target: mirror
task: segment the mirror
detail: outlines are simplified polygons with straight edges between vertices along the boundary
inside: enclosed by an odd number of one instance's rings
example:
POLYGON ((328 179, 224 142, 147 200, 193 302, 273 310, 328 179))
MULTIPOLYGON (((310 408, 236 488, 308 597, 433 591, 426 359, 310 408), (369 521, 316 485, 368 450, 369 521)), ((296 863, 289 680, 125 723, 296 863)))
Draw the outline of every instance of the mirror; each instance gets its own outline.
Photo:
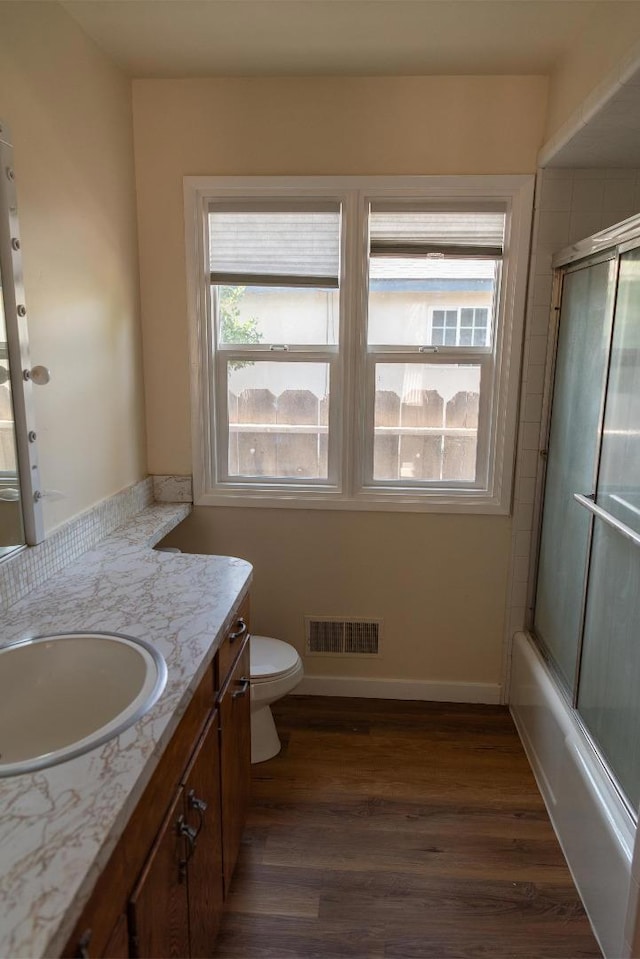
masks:
POLYGON ((18 226, 17 203, 12 145, 6 124, 0 121, 0 459, 0 560, 23 545, 35 545, 44 539, 38 466, 36 455, 36 435, 31 402, 31 367, 28 347, 25 300, 22 279, 21 244, 18 226))
MULTIPOLYGON (((0 558, 26 542, 22 517, 22 508, 19 483, 19 476, 12 394, 9 367, 9 359, 5 318, 3 301, 0 301, 0 558)), ((0 287, 4 293, 2 279, 0 275, 0 287)))

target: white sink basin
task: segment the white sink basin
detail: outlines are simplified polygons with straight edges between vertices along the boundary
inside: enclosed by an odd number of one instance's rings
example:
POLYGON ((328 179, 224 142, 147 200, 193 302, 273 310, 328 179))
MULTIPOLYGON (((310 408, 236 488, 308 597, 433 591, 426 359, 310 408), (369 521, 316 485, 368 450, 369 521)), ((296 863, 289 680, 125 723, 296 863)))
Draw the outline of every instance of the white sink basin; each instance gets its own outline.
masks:
POLYGON ((111 633, 65 633, 26 640, 0 647, 0 778, 33 771, 65 761, 88 751, 116 736, 135 722, 157 701, 166 683, 167 673, 165 661, 153 646, 139 639, 111 633))

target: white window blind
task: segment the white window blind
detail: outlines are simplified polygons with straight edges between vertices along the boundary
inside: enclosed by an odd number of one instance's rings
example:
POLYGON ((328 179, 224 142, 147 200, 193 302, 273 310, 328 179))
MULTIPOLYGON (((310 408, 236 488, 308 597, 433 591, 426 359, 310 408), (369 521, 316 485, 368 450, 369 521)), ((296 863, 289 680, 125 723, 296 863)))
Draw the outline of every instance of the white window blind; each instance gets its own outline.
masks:
POLYGON ((340 254, 340 205, 336 203, 316 203, 296 209, 261 205, 252 207, 245 204, 215 203, 209 207, 209 244, 211 283, 227 285, 282 286, 311 286, 317 288, 337 288, 339 284, 340 254))
POLYGON ((373 206, 370 218, 370 256, 397 257, 419 257, 430 256, 439 257, 496 259, 501 257, 503 252, 505 224, 505 211, 457 211, 453 212, 435 211, 393 211, 373 206))

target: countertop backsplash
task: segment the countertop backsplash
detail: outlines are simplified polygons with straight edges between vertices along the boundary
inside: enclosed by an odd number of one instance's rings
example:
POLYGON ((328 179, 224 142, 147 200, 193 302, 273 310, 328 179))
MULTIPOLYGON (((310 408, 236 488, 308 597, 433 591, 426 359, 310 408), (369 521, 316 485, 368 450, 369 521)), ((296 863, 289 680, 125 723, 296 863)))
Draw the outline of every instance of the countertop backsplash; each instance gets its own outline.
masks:
POLYGON ((3 613, 12 605, 78 557, 135 515, 153 503, 154 499, 153 477, 147 478, 118 492, 65 523, 54 531, 39 545, 26 547, 9 556, 0 563, 0 609, 3 613))

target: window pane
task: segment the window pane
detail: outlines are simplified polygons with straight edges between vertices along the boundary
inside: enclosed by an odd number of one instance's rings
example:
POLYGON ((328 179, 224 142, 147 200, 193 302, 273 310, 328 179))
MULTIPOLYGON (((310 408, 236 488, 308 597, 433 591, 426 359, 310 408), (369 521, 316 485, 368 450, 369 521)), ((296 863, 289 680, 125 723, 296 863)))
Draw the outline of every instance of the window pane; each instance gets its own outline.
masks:
MULTIPOLYGON (((463 313, 484 318, 485 326, 493 315, 497 276, 497 260, 409 258, 376 256, 371 258, 368 309, 368 341, 370 345, 440 345, 433 337, 435 331, 445 325, 455 330, 463 313)), ((492 332, 489 324, 485 345, 490 345, 492 332)))
POLYGON ((327 444, 330 370, 328 363, 252 361, 228 361, 227 368, 229 422, 229 476, 328 480, 327 444))
POLYGON ((378 363, 375 374, 375 426, 373 479, 379 481, 429 482, 448 481, 475 481, 479 399, 481 370, 479 365, 378 363))
POLYGON ((258 344, 337 345, 339 334, 339 290, 298 287, 212 286, 214 313, 217 307, 218 341, 220 345, 243 344, 258 344))

